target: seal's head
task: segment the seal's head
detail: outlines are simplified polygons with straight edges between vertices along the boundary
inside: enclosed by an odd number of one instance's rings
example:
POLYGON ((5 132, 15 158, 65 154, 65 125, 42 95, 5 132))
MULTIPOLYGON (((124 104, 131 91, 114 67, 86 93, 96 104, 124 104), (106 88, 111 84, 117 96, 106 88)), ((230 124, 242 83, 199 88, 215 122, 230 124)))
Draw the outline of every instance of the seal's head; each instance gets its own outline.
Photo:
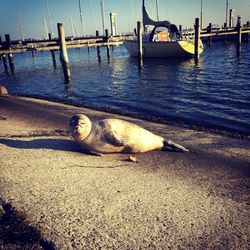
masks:
POLYGON ((91 122, 87 116, 82 114, 74 114, 70 120, 69 124, 69 128, 70 134, 75 140, 79 141, 83 140, 90 134, 91 128, 91 122))

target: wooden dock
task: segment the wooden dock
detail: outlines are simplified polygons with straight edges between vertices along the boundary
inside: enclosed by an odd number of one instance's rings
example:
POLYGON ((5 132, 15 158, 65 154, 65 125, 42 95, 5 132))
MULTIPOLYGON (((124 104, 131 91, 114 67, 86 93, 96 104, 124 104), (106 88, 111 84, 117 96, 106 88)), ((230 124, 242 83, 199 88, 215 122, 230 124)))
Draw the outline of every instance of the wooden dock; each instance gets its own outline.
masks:
MULTIPOLYGON (((54 67, 56 67, 55 52, 53 51, 60 50, 60 59, 63 65, 65 75, 65 79, 70 79, 70 73, 67 53, 67 49, 70 48, 96 47, 98 60, 99 62, 101 61, 100 50, 101 45, 107 47, 107 57, 109 63, 110 56, 109 47, 122 44, 124 40, 135 36, 136 35, 109 36, 108 30, 105 30, 105 36, 99 36, 98 30, 95 37, 81 37, 79 38, 65 37, 64 32, 63 24, 58 24, 58 38, 51 39, 51 34, 49 34, 49 39, 45 40, 34 40, 16 41, 12 41, 9 34, 5 34, 5 41, 0 40, 0 59, 2 59, 5 71, 8 72, 7 57, 9 61, 9 66, 12 72, 15 70, 13 58, 13 54, 31 51, 33 56, 40 51, 51 51, 52 59, 54 67)), ((202 39, 207 38, 207 44, 212 45, 212 39, 222 37, 225 41, 230 40, 232 36, 237 43, 237 52, 240 52, 241 48, 241 41, 249 41, 250 26, 249 21, 246 25, 241 25, 241 19, 239 16, 236 27, 230 28, 226 27, 222 28, 213 28, 211 22, 206 29, 200 29, 200 22, 199 18, 195 18, 195 29, 181 32, 182 35, 195 40, 195 62, 198 63, 199 56, 198 49, 198 42, 200 38, 202 39)), ((141 42, 138 44, 141 54, 139 58, 142 58, 142 49, 141 42)), ((141 41, 141 32, 137 32, 138 37, 138 41, 141 41)), ((142 62, 138 65, 142 66, 142 62)))
MULTIPOLYGON (((54 51, 60 49, 59 40, 58 38, 47 40, 35 40, 15 41, 11 41, 9 35, 5 35, 5 41, 0 40, 0 55, 5 54, 11 54, 24 52, 31 51, 54 51)), ((134 35, 112 36, 105 35, 105 36, 86 37, 74 38, 65 38, 67 48, 97 47, 104 46, 111 46, 118 45, 122 44, 124 40, 132 37, 134 35)), ((249 22, 243 26, 239 25, 232 28, 226 27, 218 29, 219 28, 213 28, 210 23, 206 29, 200 30, 200 37, 203 41, 205 37, 208 40, 222 38, 226 40, 232 36, 239 34, 239 29, 243 41, 248 39, 250 32, 250 26, 249 22)), ((195 30, 188 31, 182 31, 183 36, 195 37, 195 30)), ((99 34, 98 30, 96 34, 99 34)))
MULTIPOLYGON (((232 28, 228 28, 229 27, 225 28, 219 28, 221 29, 215 28, 210 29, 212 30, 206 29, 202 29, 200 32, 200 39, 201 37, 203 41, 204 40, 203 38, 213 37, 216 40, 221 40, 218 38, 224 38, 230 40, 230 37, 238 34, 238 31, 236 27, 232 28)), ((241 35, 242 33, 243 37, 247 37, 250 33, 250 26, 243 26, 241 30, 241 35), (243 35, 247 35, 245 36, 243 35)), ((195 31, 193 30, 189 31, 183 31, 183 35, 186 36, 195 36, 195 31)))
MULTIPOLYGON (((0 54, 18 53, 30 51, 43 51, 58 50, 60 49, 59 40, 57 39, 53 39, 51 40, 35 40, 15 41, 10 41, 9 45, 8 42, 6 41, 0 43, 0 54)), ((92 37, 70 38, 65 38, 67 48, 78 48, 87 47, 108 46, 112 46, 122 44, 124 40, 128 38, 130 36, 115 36, 109 37, 103 36, 100 36, 96 37, 92 37)))

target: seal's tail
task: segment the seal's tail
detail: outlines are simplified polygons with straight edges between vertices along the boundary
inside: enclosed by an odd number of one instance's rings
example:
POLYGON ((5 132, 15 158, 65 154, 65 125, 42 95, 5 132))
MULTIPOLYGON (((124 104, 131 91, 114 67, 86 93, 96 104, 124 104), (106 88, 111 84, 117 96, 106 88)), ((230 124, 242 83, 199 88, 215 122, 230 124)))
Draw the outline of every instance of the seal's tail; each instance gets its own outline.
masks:
POLYGON ((164 145, 162 149, 163 150, 171 150, 183 152, 189 152, 189 150, 185 148, 185 147, 170 140, 168 140, 164 139, 163 144, 164 142, 164 145))

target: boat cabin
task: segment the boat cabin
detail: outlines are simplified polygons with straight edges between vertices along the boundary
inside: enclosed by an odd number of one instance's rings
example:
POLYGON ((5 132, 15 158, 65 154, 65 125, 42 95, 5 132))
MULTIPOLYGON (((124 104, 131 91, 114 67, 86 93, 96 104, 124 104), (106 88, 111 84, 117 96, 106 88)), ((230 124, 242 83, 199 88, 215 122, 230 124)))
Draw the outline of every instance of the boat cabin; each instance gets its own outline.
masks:
POLYGON ((163 25, 154 27, 154 28, 150 34, 149 38, 149 42, 169 41, 171 41, 178 40, 181 36, 181 35, 177 27, 173 24, 168 24, 170 25, 163 25))

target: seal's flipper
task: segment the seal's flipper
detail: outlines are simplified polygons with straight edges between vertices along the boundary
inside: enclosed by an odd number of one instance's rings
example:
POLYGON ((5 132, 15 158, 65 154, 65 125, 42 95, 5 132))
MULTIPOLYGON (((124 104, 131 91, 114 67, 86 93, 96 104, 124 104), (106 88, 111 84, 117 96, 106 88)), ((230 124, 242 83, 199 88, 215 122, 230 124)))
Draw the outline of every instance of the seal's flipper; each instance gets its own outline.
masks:
POLYGON ((163 150, 171 150, 183 152, 189 152, 189 150, 185 148, 185 147, 170 140, 166 140, 166 139, 163 141, 164 145, 162 149, 163 150))

